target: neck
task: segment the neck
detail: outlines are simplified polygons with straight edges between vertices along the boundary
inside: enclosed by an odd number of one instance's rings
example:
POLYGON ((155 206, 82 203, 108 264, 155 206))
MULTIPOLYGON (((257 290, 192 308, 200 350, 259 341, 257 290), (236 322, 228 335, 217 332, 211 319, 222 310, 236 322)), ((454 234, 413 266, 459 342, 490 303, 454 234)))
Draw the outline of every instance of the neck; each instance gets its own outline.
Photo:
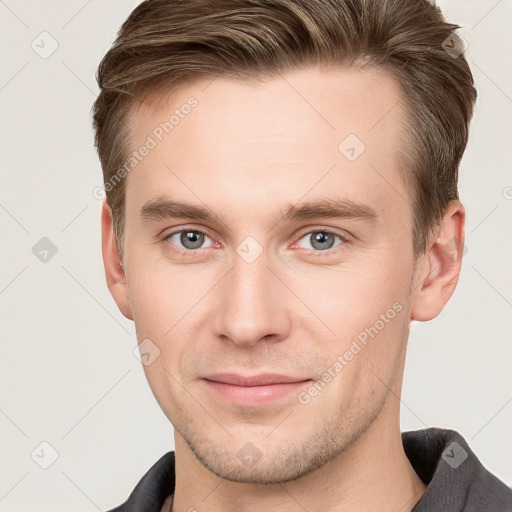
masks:
POLYGON ((391 392, 381 412, 368 429, 347 448, 318 469, 298 479, 280 484, 256 484, 232 482, 218 477, 199 463, 182 437, 175 432, 176 448, 176 484, 172 512, 186 512, 196 510, 202 512, 219 512, 234 509, 240 512, 254 512, 264 510, 273 510, 281 512, 300 512, 311 510, 326 512, 378 510, 382 512, 410 512, 427 487, 416 474, 405 454, 402 443, 398 419, 398 399, 391 392), (395 417, 396 421, 390 422, 390 417, 395 417))

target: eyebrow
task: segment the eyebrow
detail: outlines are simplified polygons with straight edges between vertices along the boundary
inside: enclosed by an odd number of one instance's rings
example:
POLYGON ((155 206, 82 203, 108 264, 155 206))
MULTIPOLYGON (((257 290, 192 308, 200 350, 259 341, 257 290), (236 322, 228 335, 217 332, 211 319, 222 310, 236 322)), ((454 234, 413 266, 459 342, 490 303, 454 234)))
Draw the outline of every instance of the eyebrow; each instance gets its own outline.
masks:
MULTIPOLYGON (((369 205, 348 199, 336 198, 337 199, 325 198, 319 200, 295 204, 288 204, 280 216, 273 215, 271 219, 275 224, 285 221, 296 221, 320 218, 334 218, 361 219, 375 224, 379 218, 377 211, 369 205)), ((140 210, 141 219, 148 222, 178 218, 185 218, 195 220, 200 220, 218 225, 226 224, 225 218, 207 207, 169 199, 164 197, 160 197, 145 203, 140 210)))

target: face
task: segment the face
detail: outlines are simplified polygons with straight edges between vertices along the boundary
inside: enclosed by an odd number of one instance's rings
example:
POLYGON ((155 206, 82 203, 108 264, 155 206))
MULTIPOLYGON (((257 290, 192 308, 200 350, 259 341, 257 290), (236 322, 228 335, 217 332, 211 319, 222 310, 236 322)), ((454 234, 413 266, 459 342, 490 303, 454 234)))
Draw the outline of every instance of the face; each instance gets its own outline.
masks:
POLYGON ((302 476, 337 456, 385 412, 392 388, 401 375, 410 320, 411 282, 413 274, 412 211, 399 169, 397 149, 404 120, 398 87, 391 77, 375 70, 305 68, 253 85, 222 78, 203 80, 182 86, 163 102, 143 104, 132 117, 132 149, 152 146, 127 177, 124 258, 129 308, 135 323, 139 343, 145 343, 149 354, 145 372, 156 399, 174 426, 177 438, 187 444, 202 464, 220 477, 241 482, 281 482, 302 476))

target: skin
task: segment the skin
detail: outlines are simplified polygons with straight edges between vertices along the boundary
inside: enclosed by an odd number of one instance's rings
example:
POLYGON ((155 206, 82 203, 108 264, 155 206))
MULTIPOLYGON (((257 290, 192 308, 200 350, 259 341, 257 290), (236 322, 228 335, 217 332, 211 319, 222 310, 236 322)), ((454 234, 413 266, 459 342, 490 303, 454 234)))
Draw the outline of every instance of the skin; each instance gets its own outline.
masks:
MULTIPOLYGON (((154 395, 174 427, 177 477, 173 511, 184 512, 193 507, 200 512, 277 510, 282 511, 410 511, 426 489, 403 452, 399 422, 400 396, 410 320, 428 321, 440 313, 456 287, 462 258, 452 239, 464 242, 465 208, 454 200, 428 244, 428 251, 415 262, 413 256, 411 203, 398 167, 399 132, 406 122, 399 87, 391 77, 374 69, 344 68, 325 70, 309 66, 256 85, 221 78, 197 81, 183 86, 159 102, 145 102, 132 114, 132 148, 140 147, 154 128, 192 95, 199 103, 127 176, 124 269, 113 236, 111 211, 105 202, 102 213, 103 253, 108 286, 123 315, 134 320, 139 343, 150 338, 161 354, 144 369, 154 395), (262 406, 238 406, 212 393, 201 377, 218 371, 252 375, 268 371, 318 381, 363 330, 372 325, 397 302, 402 308, 307 404, 299 403, 296 392, 262 406), (361 218, 321 218, 276 222, 288 205, 328 198, 347 198, 370 205, 379 215, 374 223, 361 218), (185 218, 141 219, 142 205, 162 197, 208 207, 225 218, 220 224, 185 218), (353 163, 338 150, 339 143, 352 132, 367 148, 353 163), (179 229, 208 231, 201 249, 189 249, 178 236, 164 238, 179 229), (237 246, 251 235, 264 250, 251 264, 237 254, 237 246), (324 229, 346 238, 331 238, 331 246, 315 246, 311 235, 324 229), (261 456, 258 461, 244 464, 237 454, 250 442, 261 456)), ((161 510, 171 510, 170 498, 161 510)))

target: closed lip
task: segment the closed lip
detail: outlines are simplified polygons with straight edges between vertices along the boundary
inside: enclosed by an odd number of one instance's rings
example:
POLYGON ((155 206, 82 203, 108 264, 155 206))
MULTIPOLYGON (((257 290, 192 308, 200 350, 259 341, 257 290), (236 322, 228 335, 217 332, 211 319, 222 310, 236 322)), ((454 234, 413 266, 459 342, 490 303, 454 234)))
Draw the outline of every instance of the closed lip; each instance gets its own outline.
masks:
POLYGON ((247 376, 231 373, 216 373, 218 374, 209 375, 202 378, 205 380, 244 387, 261 386, 279 384, 304 382, 312 379, 299 377, 295 377, 271 373, 264 373, 252 376, 247 376))

